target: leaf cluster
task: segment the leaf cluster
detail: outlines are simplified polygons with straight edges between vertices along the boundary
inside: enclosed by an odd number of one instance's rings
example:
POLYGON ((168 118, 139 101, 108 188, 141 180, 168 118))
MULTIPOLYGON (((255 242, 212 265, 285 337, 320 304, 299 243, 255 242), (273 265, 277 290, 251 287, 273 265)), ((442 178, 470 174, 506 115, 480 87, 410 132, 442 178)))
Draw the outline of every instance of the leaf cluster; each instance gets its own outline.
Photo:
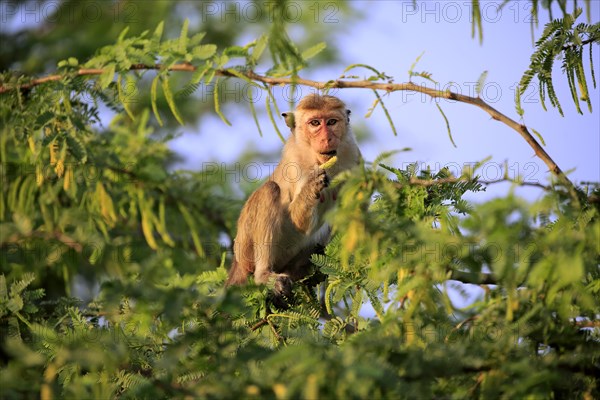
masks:
POLYGON ((2 349, 11 361, 5 365, 2 384, 9 398, 33 392, 70 396, 131 397, 326 397, 407 397, 458 396, 462 397, 579 396, 596 396, 597 327, 590 330, 598 313, 598 208, 558 202, 554 195, 532 205, 512 196, 476 206, 460 207, 459 200, 466 190, 480 190, 474 181, 450 182, 448 171, 418 173, 413 166, 405 169, 361 166, 344 177, 339 208, 329 217, 337 232, 324 254, 312 259, 326 279, 319 290, 300 284, 295 288, 297 302, 289 311, 274 310, 268 303, 268 288, 246 287, 223 289, 226 269, 209 267, 202 274, 190 266, 203 260, 203 256, 167 246, 165 239, 155 238, 158 250, 141 253, 139 247, 131 255, 131 263, 120 262, 121 272, 109 271, 93 301, 86 304, 67 302, 65 296, 49 305, 42 289, 35 289, 39 272, 24 274, 20 280, 0 279, 0 322, 9 330, 2 349), (482 284, 481 295, 461 306, 454 296, 467 296, 467 286, 453 279, 457 272, 463 281, 477 283, 485 273, 493 276, 495 285, 482 284), (20 384, 16 376, 27 376, 27 386, 20 384))
POLYGON ((529 68, 524 74, 520 81, 516 101, 518 114, 522 115, 523 111, 521 107, 520 96, 524 94, 534 77, 537 77, 540 85, 540 98, 542 106, 546 110, 545 100, 547 95, 552 106, 556 107, 562 116, 563 111, 554 88, 552 73, 555 60, 562 58, 561 70, 566 74, 571 96, 577 110, 581 115, 580 100, 586 103, 590 112, 592 112, 592 106, 588 86, 588 81, 584 69, 584 50, 588 45, 589 57, 589 65, 593 87, 596 88, 596 80, 594 75, 593 56, 593 46, 600 43, 600 23, 590 24, 584 23, 574 24, 583 11, 577 8, 572 14, 567 14, 562 18, 553 20, 547 24, 541 36, 536 42, 536 51, 532 54, 529 68))

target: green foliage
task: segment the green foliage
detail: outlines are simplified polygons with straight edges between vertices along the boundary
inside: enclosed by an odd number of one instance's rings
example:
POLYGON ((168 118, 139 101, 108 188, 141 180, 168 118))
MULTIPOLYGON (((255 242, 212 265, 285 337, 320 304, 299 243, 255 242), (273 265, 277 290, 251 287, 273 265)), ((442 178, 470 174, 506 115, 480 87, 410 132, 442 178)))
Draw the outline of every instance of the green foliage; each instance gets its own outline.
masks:
MULTIPOLYGON (((284 21, 278 21, 271 32, 245 45, 218 46, 185 22, 172 39, 163 39, 166 24, 133 34, 124 29, 114 44, 100 48, 91 59, 69 56, 59 63, 59 75, 45 83, 0 93, 0 127, 0 246, 3 250, 0 265, 0 383, 3 398, 500 398, 598 398, 600 391, 597 383, 600 303, 600 221, 597 188, 575 200, 558 184, 537 202, 528 203, 512 194, 476 206, 464 200, 464 193, 485 190, 474 169, 453 177, 448 170, 421 172, 416 164, 403 169, 382 163, 395 152, 384 153, 370 165, 362 164, 331 183, 339 190, 338 207, 327 216, 335 233, 324 254, 312 256, 315 267, 327 278, 315 287, 313 275, 294 287, 296 303, 287 311, 268 306, 269 287, 251 285, 223 288, 240 201, 236 200, 236 187, 226 180, 227 166, 212 165, 198 172, 173 169, 176 158, 167 145, 177 136, 159 128, 171 117, 182 125, 190 121, 181 100, 204 85, 218 84, 227 79, 241 79, 265 91, 270 120, 279 109, 269 89, 245 76, 270 52, 273 63, 268 76, 295 76, 325 45, 318 43, 301 51, 287 37, 284 21), (117 113, 109 124, 99 117, 103 105, 117 113), (175 81, 176 69, 187 71, 187 82, 175 81), (82 68, 96 72, 80 75, 82 68)), ((4 73, 1 85, 28 85, 33 79, 4 73)), ((365 64, 355 64, 373 73, 367 80, 392 82, 392 78, 365 64)), ((379 105, 392 123, 378 92, 372 110, 379 105)), ((217 94, 214 109, 227 122, 217 94)), ((408 75, 431 79, 431 73, 413 73, 414 65, 408 75)), ((551 27, 548 38, 567 32, 551 27)))
POLYGON ((66 297, 47 304, 40 289, 30 290, 35 275, 27 274, 13 284, 0 277, 0 319, 9 330, 4 349, 11 360, 1 381, 9 398, 25 392, 54 393, 63 397, 160 397, 308 397, 404 397, 407 392, 419 397, 446 396, 505 396, 598 395, 593 371, 598 360, 597 337, 584 327, 600 312, 597 299, 600 278, 597 266, 600 225, 597 208, 580 209, 558 200, 554 194, 532 205, 511 196, 478 206, 466 207, 462 197, 466 190, 482 190, 477 180, 453 181, 447 171, 419 173, 413 165, 405 170, 361 166, 344 177, 339 207, 330 217, 337 233, 323 256, 315 256, 314 262, 327 277, 322 295, 300 285, 296 289, 297 305, 285 312, 269 312, 265 306, 267 290, 253 286, 224 290, 225 269, 221 267, 198 274, 199 255, 169 247, 155 238, 159 251, 134 252, 130 264, 122 263, 123 272, 106 275, 96 299, 86 305, 66 302, 66 297), (497 281, 465 308, 451 299, 451 292, 467 288, 451 278, 456 271, 474 283, 486 272, 497 281), (20 374, 28 374, 28 387, 21 386, 20 374), (374 309, 373 315, 364 314, 365 303, 374 309), (536 218, 544 215, 553 217, 548 223, 536 218), (326 309, 328 316, 324 323, 319 318, 326 309))
POLYGON ((597 85, 594 75, 592 49, 594 44, 600 43, 600 23, 591 24, 581 23, 574 25, 583 10, 577 9, 571 14, 566 14, 564 18, 551 21, 546 26, 541 36, 536 43, 536 51, 532 54, 530 66, 521 79, 519 86, 519 97, 517 97, 517 108, 521 110, 520 98, 529 86, 534 76, 538 77, 541 103, 545 110, 545 99, 547 95, 552 105, 558 109, 559 113, 563 116, 563 111, 554 88, 552 74, 553 66, 556 59, 562 58, 562 71, 566 74, 572 98, 578 112, 582 115, 579 99, 588 104, 588 110, 592 112, 591 100, 589 95, 587 79, 584 70, 583 60, 585 45, 589 46, 589 63, 594 89, 597 85))

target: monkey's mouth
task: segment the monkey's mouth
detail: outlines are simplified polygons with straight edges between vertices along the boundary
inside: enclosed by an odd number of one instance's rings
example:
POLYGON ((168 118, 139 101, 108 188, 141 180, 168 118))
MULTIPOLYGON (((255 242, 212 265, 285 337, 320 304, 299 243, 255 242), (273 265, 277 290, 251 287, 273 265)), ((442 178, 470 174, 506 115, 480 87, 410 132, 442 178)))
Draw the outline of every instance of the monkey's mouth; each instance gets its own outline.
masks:
POLYGON ((336 155, 337 153, 336 149, 331 151, 327 152, 322 152, 319 154, 326 156, 328 156, 330 158, 336 155))

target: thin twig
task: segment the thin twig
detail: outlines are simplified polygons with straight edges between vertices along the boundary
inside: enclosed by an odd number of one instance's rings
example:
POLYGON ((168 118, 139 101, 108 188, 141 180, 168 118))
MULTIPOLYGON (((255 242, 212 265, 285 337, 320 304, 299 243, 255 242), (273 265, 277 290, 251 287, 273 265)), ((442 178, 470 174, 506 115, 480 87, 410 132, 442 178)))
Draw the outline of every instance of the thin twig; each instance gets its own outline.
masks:
POLYGON ((267 322, 273 333, 278 342, 283 343, 285 342, 284 338, 278 333, 276 325, 268 319, 267 318, 267 322))
POLYGON ((285 340, 277 331, 277 326, 271 321, 270 320, 269 316, 273 316, 276 314, 268 314, 267 316, 256 323, 251 327, 251 331, 255 331, 264 326, 267 325, 269 326, 277 340, 282 343, 286 341, 285 340))
POLYGON ((433 179, 429 180, 416 178, 409 178, 409 184, 412 185, 427 187, 449 183, 466 182, 476 182, 485 185, 493 185, 493 184, 509 182, 522 186, 530 186, 540 188, 549 191, 553 190, 552 186, 547 186, 542 184, 538 182, 529 182, 514 180, 506 178, 499 179, 495 180, 478 180, 466 178, 456 177, 449 177, 445 178, 433 179))
POLYGON ((33 231, 26 235, 13 234, 5 240, 0 243, 0 248, 8 245, 9 244, 17 244, 26 239, 31 238, 39 238, 45 240, 56 240, 60 242, 66 246, 74 250, 78 253, 81 253, 83 246, 74 239, 63 233, 58 231, 50 232, 45 232, 33 231))
POLYGON ((269 323, 268 322, 268 321, 265 317, 258 322, 253 325, 250 329, 252 330, 250 331, 255 331, 261 327, 269 323))
POLYGON ((454 270, 452 270, 449 280, 453 280, 458 281, 464 284, 487 285, 491 285, 498 284, 498 282, 491 274, 481 273, 477 273, 454 270))
POLYGON ((562 47, 562 51, 565 51, 572 48, 583 47, 584 45, 596 42, 598 42, 598 38, 594 37, 591 37, 591 38, 584 40, 579 44, 574 44, 576 43, 569 44, 562 47))

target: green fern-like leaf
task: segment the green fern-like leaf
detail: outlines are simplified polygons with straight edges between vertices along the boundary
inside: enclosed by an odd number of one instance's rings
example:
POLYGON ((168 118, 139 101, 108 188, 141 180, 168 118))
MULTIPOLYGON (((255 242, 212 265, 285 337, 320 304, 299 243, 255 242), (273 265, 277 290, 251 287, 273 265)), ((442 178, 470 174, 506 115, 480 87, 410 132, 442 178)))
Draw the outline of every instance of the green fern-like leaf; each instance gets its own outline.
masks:
POLYGON ((87 162, 87 152, 85 144, 74 134, 66 134, 65 138, 68 148, 70 152, 75 158, 79 162, 83 164, 87 162))
POLYGON ((21 294, 35 279, 35 273, 27 273, 21 274, 21 279, 16 281, 11 284, 10 289, 10 293, 11 297, 21 294))
POLYGON ((204 272, 199 275, 196 281, 199 284, 220 284, 224 282, 227 277, 227 272, 225 268, 219 267, 218 269, 204 272))
MULTIPOLYGON (((168 105, 173 115, 180 124, 185 125, 175 103, 173 94, 171 90, 170 84, 170 80, 166 77, 161 77, 161 82, 164 95, 168 105)), ((215 89, 215 94, 217 91, 215 89)))
POLYGON ((177 382, 180 384, 197 381, 199 381, 206 375, 206 371, 195 371, 193 372, 189 372, 185 374, 181 375, 176 378, 177 382))
POLYGON ((476 84, 475 91, 478 97, 480 95, 484 86, 486 79, 487 79, 488 71, 486 70, 485 72, 484 70, 478 79, 476 84))
POLYGON ((328 338, 333 338, 339 334, 343 329, 346 324, 341 318, 337 317, 331 319, 326 322, 323 328, 323 335, 328 338))
POLYGON ((185 98, 190 97, 193 93, 197 91, 200 86, 201 86, 200 83, 187 83, 186 85, 176 92, 175 97, 180 98, 185 98))
MULTIPOLYGON (((553 66, 556 59, 562 58, 562 69, 566 76, 573 102, 578 112, 582 113, 579 102, 580 98, 586 102, 590 111, 592 107, 583 65, 583 46, 590 45, 590 55, 592 44, 600 43, 600 22, 592 25, 582 23, 574 26, 575 22, 581 13, 581 9, 577 8, 572 14, 565 14, 564 18, 553 20, 546 25, 542 34, 536 43, 536 51, 532 54, 529 67, 524 73, 519 84, 519 94, 523 95, 534 77, 538 78, 540 86, 539 91, 542 107, 546 110, 544 99, 547 95, 552 106, 556 108, 560 115, 564 114, 553 84, 552 73, 553 66)), ((590 65, 592 73, 592 82, 595 87, 595 77, 593 71, 593 63, 590 56, 590 65)), ((516 96, 517 110, 520 110, 520 96, 516 96)))

